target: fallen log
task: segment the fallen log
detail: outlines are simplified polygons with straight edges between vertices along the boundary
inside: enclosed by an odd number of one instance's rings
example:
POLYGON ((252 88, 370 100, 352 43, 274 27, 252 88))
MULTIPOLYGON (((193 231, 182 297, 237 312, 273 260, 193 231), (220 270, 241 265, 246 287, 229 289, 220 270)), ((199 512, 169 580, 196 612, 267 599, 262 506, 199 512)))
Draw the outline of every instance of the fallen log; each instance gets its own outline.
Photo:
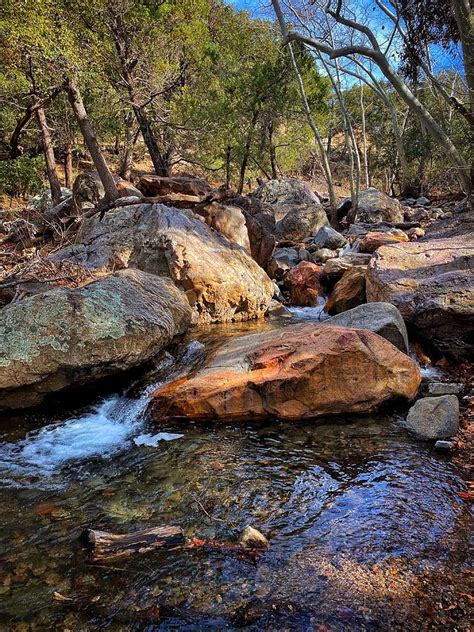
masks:
POLYGON ((90 561, 99 562, 126 559, 135 555, 145 553, 163 548, 168 549, 184 545, 185 539, 182 529, 177 526, 165 525, 122 535, 118 535, 103 531, 88 529, 84 532, 82 538, 89 555, 90 561))

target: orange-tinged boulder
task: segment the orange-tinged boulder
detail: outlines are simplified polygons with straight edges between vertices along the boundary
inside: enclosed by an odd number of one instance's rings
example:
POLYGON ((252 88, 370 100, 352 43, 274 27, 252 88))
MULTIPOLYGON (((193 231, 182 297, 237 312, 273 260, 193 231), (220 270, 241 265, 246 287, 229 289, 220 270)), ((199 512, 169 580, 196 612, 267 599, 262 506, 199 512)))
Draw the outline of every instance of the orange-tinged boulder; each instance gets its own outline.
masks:
POLYGON ((325 306, 325 311, 332 314, 337 314, 348 310, 358 306, 366 302, 366 269, 361 267, 355 267, 344 272, 343 276, 336 284, 325 306))
POLYGON ((316 306, 318 298, 322 293, 320 282, 322 271, 322 267, 307 261, 303 261, 289 270, 285 278, 285 284, 289 290, 292 304, 300 306, 316 306))
POLYGON ((376 231, 373 232, 370 232, 361 239, 359 247, 360 252, 365 253, 373 253, 380 247, 386 245, 410 241, 408 237, 403 231, 398 231, 395 233, 376 231))
POLYGON ((210 357, 206 364, 189 377, 181 378, 159 387, 152 395, 151 409, 155 419, 184 418, 195 420, 219 419, 224 420, 258 420, 272 418, 297 421, 332 414, 369 412, 390 398, 415 398, 421 379, 419 369, 413 361, 389 342, 371 331, 310 323, 305 323, 236 338, 226 343, 210 357))

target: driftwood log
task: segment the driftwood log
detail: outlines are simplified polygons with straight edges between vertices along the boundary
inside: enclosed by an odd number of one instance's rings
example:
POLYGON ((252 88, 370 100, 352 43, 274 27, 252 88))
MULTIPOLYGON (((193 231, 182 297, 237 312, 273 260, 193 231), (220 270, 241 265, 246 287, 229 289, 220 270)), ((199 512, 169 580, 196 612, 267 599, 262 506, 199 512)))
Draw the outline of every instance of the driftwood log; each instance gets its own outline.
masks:
POLYGON ((141 554, 164 548, 168 549, 184 545, 185 539, 182 529, 178 526, 166 525, 139 531, 123 535, 118 535, 98 530, 88 529, 84 532, 82 538, 89 555, 90 561, 95 562, 114 561, 129 558, 137 554, 141 554))

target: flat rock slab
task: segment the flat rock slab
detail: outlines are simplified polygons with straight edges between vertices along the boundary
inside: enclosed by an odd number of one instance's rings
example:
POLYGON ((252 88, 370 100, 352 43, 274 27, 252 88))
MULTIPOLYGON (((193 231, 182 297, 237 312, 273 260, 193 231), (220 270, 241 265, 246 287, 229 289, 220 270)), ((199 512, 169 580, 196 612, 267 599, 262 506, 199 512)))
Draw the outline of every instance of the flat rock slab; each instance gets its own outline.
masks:
POLYGON ((421 379, 419 369, 411 359, 386 340, 371 331, 344 328, 336 326, 306 323, 232 339, 211 356, 205 365, 191 376, 175 380, 157 389, 152 395, 151 409, 155 419, 184 418, 197 421, 210 419, 239 420, 283 419, 296 421, 331 414, 369 412, 390 398, 415 398, 421 379))
POLYGON ((410 326, 422 337, 431 341, 441 352, 456 356, 465 355, 474 351, 474 241, 472 235, 464 234, 446 238, 434 239, 380 247, 373 256, 368 266, 366 292, 368 301, 381 301, 393 303, 400 311, 406 323, 410 326))
POLYGON ((170 280, 131 269, 116 273, 78 289, 57 288, 11 304, 0 310, 0 409, 22 408, 39 404, 48 393, 92 382, 99 378, 115 374, 139 365, 149 360, 170 343, 175 335, 185 332, 191 321, 191 310, 185 296, 170 280))

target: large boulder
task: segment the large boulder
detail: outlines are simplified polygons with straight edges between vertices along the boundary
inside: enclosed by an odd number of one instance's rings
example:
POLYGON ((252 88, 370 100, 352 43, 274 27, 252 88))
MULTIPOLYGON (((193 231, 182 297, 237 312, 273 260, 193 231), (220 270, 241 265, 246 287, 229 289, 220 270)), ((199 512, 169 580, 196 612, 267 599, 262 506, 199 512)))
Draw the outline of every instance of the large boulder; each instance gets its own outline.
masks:
POLYGON ((407 234, 402 231, 396 230, 396 232, 386 232, 372 231, 368 233, 360 240, 359 247, 359 251, 362 253, 372 253, 382 246, 398 243, 408 242, 409 240, 407 234))
POLYGON ((140 178, 138 186, 145 196, 150 197, 157 197, 159 202, 181 208, 189 208, 200 203, 213 192, 213 188, 206 180, 199 178, 187 176, 180 176, 168 177, 153 175, 144 175, 140 178))
POLYGON ((457 434, 459 427, 459 404, 457 396, 448 394, 437 397, 429 397, 418 400, 409 411, 405 424, 406 428, 420 439, 429 440, 434 440, 450 438, 457 434))
POLYGON ((399 309, 407 325, 412 327, 419 336, 432 342, 439 351, 450 355, 459 356, 471 353, 474 349, 474 278, 472 270, 474 266, 474 243, 469 233, 443 238, 381 247, 374 253, 367 270, 367 285, 366 290, 368 302, 383 301, 392 303, 399 309))
POLYGON ((403 319, 398 309, 389 303, 379 302, 360 305, 337 315, 325 321, 324 324, 331 324, 345 327, 367 329, 373 331, 387 340, 403 352, 408 353, 409 347, 407 330, 403 319))
POLYGON ((235 420, 281 419, 298 421, 330 414, 369 412, 388 399, 400 397, 410 399, 415 398, 421 379, 420 372, 414 362, 385 339, 370 331, 307 323, 235 338, 225 344, 210 357, 205 365, 189 377, 173 381, 157 389, 152 396, 151 410, 156 419, 185 418, 200 421, 208 419, 235 420))
POLYGON ((11 304, 0 310, 0 409, 20 408, 39 404, 48 393, 60 391, 71 386, 79 386, 139 365, 151 359, 177 335, 185 332, 191 321, 191 310, 185 296, 170 280, 131 269, 115 273, 78 289, 57 288, 11 304))
POLYGON ((263 316, 267 310, 273 294, 273 285, 268 276, 243 248, 231 242, 208 226, 191 211, 174 209, 160 204, 139 204, 118 209, 106 214, 101 222, 96 216, 84 222, 78 235, 77 243, 54 255, 56 259, 68 259, 98 271, 107 271, 131 267, 162 276, 170 277, 180 289, 184 290, 193 309, 193 323, 210 323, 247 320, 263 316))
MULTIPOLYGON (((78 175, 73 183, 72 198, 72 208, 73 214, 80 215, 85 208, 94 208, 104 196, 105 192, 102 182, 97 172, 83 172, 78 175)), ((114 175, 114 180, 121 197, 142 197, 141 193, 132 183, 114 175)))
POLYGON ((296 206, 319 204, 320 200, 316 194, 312 192, 308 185, 302 181, 294 178, 282 178, 268 181, 258 188, 252 195, 263 202, 272 205, 275 209, 277 219, 281 219, 290 210, 296 206))
POLYGON ((327 216, 323 207, 318 204, 306 204, 293 207, 281 220, 276 223, 275 230, 275 235, 278 241, 302 241, 313 233, 318 232, 320 228, 328 224, 327 216))
POLYGON ((353 308, 366 302, 366 270, 362 267, 355 267, 345 271, 341 279, 337 282, 330 295, 324 309, 329 313, 337 314, 353 308))
MULTIPOLYGON (((355 220, 358 222, 365 222, 373 224, 384 222, 395 223, 400 223, 404 221, 404 214, 403 209, 399 201, 390 197, 384 193, 375 188, 371 187, 359 193, 358 200, 358 208, 355 220)), ((350 199, 346 199, 340 205, 340 211, 338 211, 338 216, 342 215, 349 212, 351 207, 351 203, 350 199)))

